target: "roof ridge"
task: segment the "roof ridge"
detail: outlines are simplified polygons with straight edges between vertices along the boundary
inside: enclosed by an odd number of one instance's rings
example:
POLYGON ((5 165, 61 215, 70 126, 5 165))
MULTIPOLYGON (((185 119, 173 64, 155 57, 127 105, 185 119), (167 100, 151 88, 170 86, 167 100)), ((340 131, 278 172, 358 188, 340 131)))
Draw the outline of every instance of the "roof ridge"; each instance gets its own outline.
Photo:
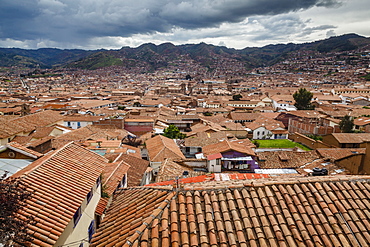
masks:
POLYGON ((334 176, 316 177, 297 177, 275 178, 271 177, 269 178, 265 178, 245 180, 233 180, 233 184, 227 183, 230 181, 220 181, 218 185, 216 185, 210 181, 211 184, 204 184, 208 182, 202 182, 202 185, 200 186, 196 184, 190 184, 185 187, 180 187, 179 192, 194 191, 205 190, 203 191, 216 190, 223 190, 227 189, 231 190, 236 189, 251 187, 255 187, 259 188, 268 186, 281 185, 303 184, 314 183, 339 182, 366 180, 370 180, 370 175, 332 175, 334 176))
MULTIPOLYGON (((21 174, 18 175, 21 176, 27 176, 34 172, 44 164, 47 162, 66 148, 71 145, 74 144, 74 146, 84 149, 87 151, 88 151, 93 155, 98 155, 106 160, 107 164, 108 162, 108 160, 104 157, 96 153, 81 146, 77 144, 73 141, 71 141, 60 148, 51 153, 50 156, 45 155, 40 158, 36 160, 32 163, 29 165, 32 165, 35 161, 36 163, 36 165, 29 170, 22 173, 22 170, 19 171, 21 174), (40 162, 37 164, 38 160, 40 162)), ((18 171, 17 173, 16 173, 12 175, 18 174, 18 171)))
POLYGON ((166 147, 168 146, 164 145, 164 141, 163 143, 161 136, 163 135, 159 135, 159 139, 162 141, 163 145, 163 148, 158 152, 156 154, 153 158, 151 157, 150 156, 150 160, 154 160, 158 155, 159 157, 160 152, 161 154, 165 148, 168 148, 166 147))
POLYGON ((115 163, 118 163, 114 170, 115 171, 112 171, 106 180, 103 185, 106 185, 110 179, 120 166, 123 164, 127 165, 130 169, 131 166, 128 163, 122 160, 122 161, 111 163, 109 164, 112 165, 115 163))

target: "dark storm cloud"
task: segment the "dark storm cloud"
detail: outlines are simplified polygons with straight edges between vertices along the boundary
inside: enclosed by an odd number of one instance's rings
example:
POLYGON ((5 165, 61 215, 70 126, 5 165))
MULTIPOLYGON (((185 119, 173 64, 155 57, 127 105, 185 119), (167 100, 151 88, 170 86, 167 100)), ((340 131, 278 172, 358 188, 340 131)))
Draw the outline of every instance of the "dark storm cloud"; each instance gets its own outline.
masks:
POLYGON ((30 22, 35 18, 40 15, 39 9, 34 7, 38 5, 36 0, 16 0, 18 1, 10 0, 2 0, 0 4, 0 38, 11 38, 20 39, 24 37, 24 33, 29 33, 31 29, 28 24, 30 22))
MULTIPOLYGON (((338 1, 332 0, 212 0, 140 0, 59 0, 2 0, 0 10, 0 39, 10 39, 25 40, 42 39, 61 42, 81 42, 93 37, 116 36, 128 37, 134 34, 146 34, 156 32, 166 32, 174 28, 193 29, 211 27, 216 27, 225 22, 239 22, 247 17, 259 15, 273 15, 303 10, 316 6, 332 7, 338 5, 338 1)), ((289 25, 289 22, 285 23, 276 23, 278 28, 282 25, 289 25)))

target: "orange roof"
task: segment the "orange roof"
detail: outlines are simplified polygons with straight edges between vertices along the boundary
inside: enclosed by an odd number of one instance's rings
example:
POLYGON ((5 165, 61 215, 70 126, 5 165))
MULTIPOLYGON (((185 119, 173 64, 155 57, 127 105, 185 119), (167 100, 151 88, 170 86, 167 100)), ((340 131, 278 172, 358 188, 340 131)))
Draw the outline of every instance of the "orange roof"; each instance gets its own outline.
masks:
POLYGON ((212 154, 207 156, 207 160, 212 160, 222 158, 222 157, 221 153, 215 153, 217 154, 212 154))
MULTIPOLYGON (((102 180, 104 191, 109 195, 107 196, 111 196, 118 186, 126 174, 130 167, 131 166, 126 163, 122 161, 120 162, 110 163, 105 166, 102 177, 103 177, 102 180)), ((99 202, 97 206, 96 213, 100 215, 102 215, 108 203, 108 199, 103 197, 102 197, 99 202)))
POLYGON ((247 173, 213 173, 211 174, 204 175, 193 177, 183 178, 176 180, 172 180, 154 183, 145 185, 146 186, 159 186, 172 185, 176 185, 176 183, 183 184, 192 183, 196 183, 212 181, 221 181, 226 180, 224 181, 236 180, 257 179, 263 178, 267 178, 271 177, 267 174, 247 173))
POLYGON ((168 138, 161 135, 159 135, 150 139, 145 142, 148 150, 150 161, 155 162, 160 162, 165 160, 166 159, 173 159, 171 160, 180 159, 185 159, 185 157, 173 139, 168 138))
POLYGON ((236 141, 230 141, 226 140, 215 144, 211 144, 203 147, 203 154, 207 156, 212 154, 221 153, 233 150, 242 153, 249 155, 255 156, 255 154, 253 150, 249 147, 236 141))
POLYGON ((7 146, 7 147, 15 151, 21 152, 22 153, 27 156, 34 158, 36 158, 35 159, 43 156, 44 155, 36 151, 30 149, 16 142, 11 142, 5 145, 7 146))
POLYGON ((154 119, 129 119, 127 118, 123 121, 128 122, 154 122, 154 119))
POLYGON ((224 246, 254 246, 258 247, 275 246, 368 246, 370 241, 369 231, 367 225, 370 220, 367 203, 367 196, 370 192, 370 176, 325 176, 323 177, 304 177, 270 178, 235 181, 221 181, 216 184, 212 182, 208 185, 194 185, 181 187, 173 191, 171 186, 163 187, 141 187, 119 190, 92 241, 92 246, 224 246))
POLYGON ((31 198, 27 200, 26 206, 19 211, 20 215, 27 215, 31 214, 34 218, 35 222, 28 226, 29 233, 34 233, 32 243, 37 245, 48 246, 54 245, 63 232, 65 228, 72 219, 74 214, 95 184, 108 161, 107 159, 74 143, 70 143, 57 150, 42 157, 32 163, 24 169, 14 174, 12 177, 20 177, 32 193, 31 198))
POLYGON ((23 132, 25 133, 30 132, 34 130, 38 127, 47 126, 51 125, 63 120, 64 117, 57 112, 53 111, 44 111, 38 113, 16 118, 6 121, 0 125, 0 138, 6 138, 23 132))

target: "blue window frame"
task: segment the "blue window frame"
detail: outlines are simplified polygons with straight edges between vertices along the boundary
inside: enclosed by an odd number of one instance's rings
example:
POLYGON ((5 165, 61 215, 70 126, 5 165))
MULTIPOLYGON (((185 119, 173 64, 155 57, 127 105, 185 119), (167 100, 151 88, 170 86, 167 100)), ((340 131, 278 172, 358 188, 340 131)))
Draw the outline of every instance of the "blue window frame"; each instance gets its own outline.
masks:
POLYGON ((93 190, 91 189, 87 195, 87 203, 89 203, 93 195, 93 190))
POLYGON ((81 215, 81 207, 79 207, 75 213, 73 217, 74 223, 74 227, 76 226, 78 222, 81 217, 82 213, 81 215))
POLYGON ((92 237, 95 232, 95 220, 92 220, 88 228, 89 243, 91 241, 92 237))

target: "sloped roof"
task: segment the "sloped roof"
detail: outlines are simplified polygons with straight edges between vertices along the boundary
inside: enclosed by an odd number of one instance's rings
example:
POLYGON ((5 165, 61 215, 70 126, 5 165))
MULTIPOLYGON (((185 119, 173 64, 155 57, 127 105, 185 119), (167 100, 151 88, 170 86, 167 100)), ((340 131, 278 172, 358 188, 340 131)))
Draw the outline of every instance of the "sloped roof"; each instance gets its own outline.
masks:
MULTIPOLYGON (((104 188, 104 192, 106 192, 108 196, 111 196, 114 192, 122 180, 125 174, 126 174, 130 167, 131 166, 126 163, 122 161, 120 162, 110 163, 106 164, 102 174, 102 183, 104 188)), ((102 197, 99 201, 95 212, 100 215, 102 215, 108 203, 108 198, 102 197)))
POLYGON ((276 168, 298 168, 305 164, 313 162, 313 161, 321 158, 314 149, 313 151, 302 152, 288 151, 276 151, 258 152, 259 166, 264 169, 269 168, 269 169, 276 168))
POLYGON ((155 162, 161 162, 165 160, 166 159, 170 159, 174 160, 179 159, 185 159, 185 157, 173 139, 168 138, 161 135, 158 135, 146 141, 146 145, 149 155, 150 161, 155 162))
POLYGON ((32 158, 36 159, 43 156, 44 155, 36 151, 30 149, 16 142, 11 142, 7 144, 6 143, 6 147, 15 151, 23 153, 23 154, 32 158))
POLYGON ((165 160, 162 164, 158 172, 158 174, 156 178, 156 182, 160 182, 164 181, 173 180, 177 178, 181 178, 183 176, 183 172, 186 171, 188 172, 188 177, 194 177, 205 174, 205 172, 194 171, 193 169, 179 164, 173 161, 169 160, 165 160))
POLYGON ((193 131, 189 132, 186 132, 187 136, 191 136, 196 134, 198 133, 210 131, 215 132, 227 130, 220 125, 216 123, 211 122, 207 120, 204 120, 204 123, 198 123, 192 126, 191 129, 193 131))
POLYGON ((223 131, 218 131, 220 132, 207 133, 203 132, 199 132, 194 136, 185 139, 183 144, 187 147, 202 147, 211 144, 217 143, 223 140, 232 139, 230 138, 236 139, 233 135, 223 131))
POLYGON ((181 178, 177 180, 171 180, 159 182, 154 183, 145 185, 146 186, 162 186, 171 185, 176 186, 177 183, 182 185, 183 184, 195 184, 197 187, 196 183, 208 182, 213 181, 221 181, 242 180, 257 179, 264 178, 268 178, 271 176, 267 174, 249 173, 208 173, 208 174, 192 177, 181 178))
POLYGON ((254 121, 250 123, 245 123, 245 126, 252 130, 254 130, 260 127, 264 127, 269 130, 275 130, 280 128, 284 129, 285 128, 283 123, 281 121, 275 120, 271 118, 263 116, 260 116, 254 121))
POLYGON ((20 177, 32 193, 31 198, 27 200, 26 205, 20 212, 21 216, 30 214, 34 217, 35 223, 28 226, 29 233, 33 234, 34 238, 32 242, 38 246, 53 246, 63 232, 68 223, 72 220, 74 214, 85 198, 88 193, 96 182, 108 160, 103 157, 80 146, 73 143, 69 143, 63 147, 40 158, 20 171, 14 174, 12 177, 20 177))
POLYGON ((331 135, 340 143, 362 143, 366 140, 370 140, 370 133, 332 133, 331 135))
POLYGON ((370 118, 368 117, 362 117, 354 119, 354 125, 360 126, 364 126, 370 124, 370 118))
POLYGON ((316 150, 323 158, 328 159, 335 160, 333 161, 338 160, 351 156, 361 154, 365 154, 366 149, 364 148, 321 148, 316 150))
POLYGON ((146 189, 136 189, 120 190, 115 194, 114 199, 107 212, 114 221, 103 221, 100 226, 100 229, 112 229, 112 231, 101 232, 99 235, 95 234, 96 236, 93 246, 115 246, 122 245, 126 239, 137 238, 139 235, 137 231, 144 230, 145 226, 153 223, 158 224, 158 219, 154 219, 162 212, 163 208, 167 207, 170 199, 175 195, 173 191, 148 188, 146 189))
POLYGON ((254 151, 249 147, 243 144, 240 144, 236 141, 232 141, 224 140, 226 141, 219 142, 215 144, 211 144, 203 147, 203 153, 205 156, 213 154, 226 152, 231 150, 235 151, 249 155, 255 155, 254 151))
POLYGON ((289 112, 290 115, 294 115, 301 118, 319 118, 324 116, 325 115, 321 114, 317 111, 313 110, 299 110, 295 111, 289 112))
POLYGON ((253 120, 253 121, 262 115, 259 113, 254 113, 238 112, 231 112, 230 114, 230 118, 233 120, 253 120))
POLYGON ((23 132, 30 132, 38 127, 47 126, 56 123, 60 121, 64 118, 59 112, 47 110, 37 113, 25 116, 3 121, 0 125, 0 138, 5 138, 23 132))
POLYGON ((52 140, 52 144, 54 148, 58 148, 64 145, 69 142, 74 141, 84 141, 89 139, 93 140, 97 140, 102 138, 107 139, 117 139, 121 140, 121 139, 129 134, 129 132, 123 129, 104 129, 96 126, 90 125, 83 127, 69 132, 64 134, 57 137, 52 140))
POLYGON ((201 185, 194 185, 175 191, 152 187, 125 189, 119 190, 100 227, 94 236, 91 246, 226 246, 261 246, 368 246, 370 242, 369 226, 370 216, 368 202, 370 194, 370 176, 324 176, 326 177, 280 178, 261 179, 244 181, 220 182, 216 185, 211 181, 207 187, 207 181, 201 185))
POLYGON ((115 162, 122 161, 126 162, 130 167, 127 173, 128 175, 128 187, 137 186, 141 185, 141 181, 145 172, 149 165, 149 161, 136 157, 135 156, 122 153, 108 153, 104 156, 110 159, 112 158, 115 162))
POLYGON ((55 128, 55 126, 50 126, 52 127, 37 127, 35 130, 30 136, 32 136, 32 138, 36 138, 37 139, 45 137, 50 135, 50 134, 55 128))

